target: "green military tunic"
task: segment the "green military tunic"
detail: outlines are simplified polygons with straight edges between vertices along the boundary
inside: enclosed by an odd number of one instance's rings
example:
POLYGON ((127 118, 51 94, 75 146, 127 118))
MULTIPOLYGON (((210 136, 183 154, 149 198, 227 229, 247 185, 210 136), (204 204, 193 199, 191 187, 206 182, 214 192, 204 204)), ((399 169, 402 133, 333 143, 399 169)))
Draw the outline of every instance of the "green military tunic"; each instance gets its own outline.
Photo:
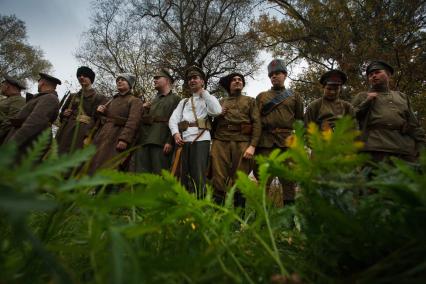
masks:
POLYGON ((22 109, 25 104, 25 99, 20 95, 16 95, 10 96, 4 98, 0 100, 0 145, 5 138, 7 134, 13 127, 10 120, 12 118, 22 109))
POLYGON ((60 114, 60 119, 61 125, 56 136, 58 143, 58 149, 59 153, 66 153, 76 149, 82 148, 84 139, 88 136, 90 131, 93 127, 96 119, 96 110, 99 105, 106 103, 106 97, 97 93, 93 88, 84 93, 82 89, 77 93, 70 94, 65 103, 60 114), (72 111, 71 116, 64 116, 64 112, 68 109, 72 111))
POLYGON ((113 158, 114 158, 121 153, 115 148, 119 141, 125 142, 128 144, 127 149, 129 149, 135 141, 140 122, 142 111, 142 102, 131 94, 129 91, 128 93, 123 95, 117 94, 113 97, 104 114, 106 116, 101 119, 102 123, 94 138, 93 143, 97 148, 97 151, 91 162, 89 173, 92 174, 99 168, 111 168, 122 169, 121 165, 119 166, 109 164, 113 158))
POLYGON ((142 122, 139 131, 139 139, 137 144, 143 146, 135 152, 135 166, 137 172, 147 172, 160 174, 162 169, 170 169, 173 150, 166 154, 163 153, 164 144, 173 144, 174 142, 168 125, 169 119, 174 110, 180 101, 180 97, 171 92, 166 96, 158 94, 153 100, 149 108, 144 108, 144 113, 142 117, 142 122))
POLYGON ((18 114, 11 120, 13 127, 5 139, 6 142, 15 142, 18 146, 20 150, 23 150, 30 146, 44 130, 48 129, 56 119, 59 109, 59 100, 56 91, 49 93, 40 93, 35 95, 32 99, 28 101, 18 114))
POLYGON ((222 100, 221 104, 223 108, 227 108, 226 114, 216 117, 214 123, 214 137, 211 151, 212 181, 216 194, 223 196, 227 186, 231 186, 236 174, 237 170, 242 171, 249 174, 252 169, 252 160, 243 158, 244 151, 250 146, 256 147, 260 138, 261 132, 261 125, 259 112, 255 98, 239 95, 237 96, 231 96, 222 100))
POLYGON ((418 155, 418 150, 426 144, 425 132, 419 124, 410 105, 410 100, 406 94, 396 91, 388 91, 386 92, 379 92, 378 96, 372 100, 367 101, 367 92, 358 93, 353 100, 356 117, 359 122, 365 144, 364 151, 369 152, 382 152, 409 157, 414 157, 418 155))
POLYGON ((354 110, 352 106, 349 102, 339 99, 330 99, 322 97, 313 101, 308 107, 304 117, 306 126, 311 122, 313 122, 318 125, 322 129, 327 125, 333 129, 336 121, 346 115, 354 117, 354 110))
MULTIPOLYGON (((278 148, 284 151, 287 149, 286 144, 286 140, 292 133, 293 125, 296 120, 303 120, 303 101, 299 94, 294 93, 290 96, 284 99, 280 104, 275 107, 268 113, 262 115, 262 110, 265 104, 284 91, 284 87, 280 88, 273 88, 265 92, 260 93, 256 98, 261 115, 262 130, 262 134, 255 153, 258 155, 268 156, 273 150, 278 148)), ((295 197, 295 185, 292 183, 285 180, 280 180, 283 187, 283 201, 292 201, 295 197)), ((254 173, 257 177, 257 168, 254 173)))

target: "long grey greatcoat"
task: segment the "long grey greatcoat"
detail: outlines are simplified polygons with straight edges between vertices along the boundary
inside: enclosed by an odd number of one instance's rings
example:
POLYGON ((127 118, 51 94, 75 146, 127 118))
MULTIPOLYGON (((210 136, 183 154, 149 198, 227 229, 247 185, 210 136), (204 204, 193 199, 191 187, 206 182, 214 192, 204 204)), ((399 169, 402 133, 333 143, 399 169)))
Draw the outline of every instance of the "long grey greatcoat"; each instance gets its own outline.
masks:
POLYGON ((96 110, 99 105, 104 104, 107 100, 105 96, 96 93, 95 89, 92 89, 85 93, 81 90, 77 93, 71 94, 65 103, 60 114, 60 120, 61 124, 56 137, 58 144, 58 149, 59 153, 66 153, 76 149, 82 148, 84 139, 88 136, 90 131, 93 127, 96 119, 96 110), (71 109, 72 112, 70 116, 66 117, 63 114, 66 109, 71 109), (80 119, 84 116, 89 116, 88 120, 80 119), (72 145, 74 138, 75 137, 74 145, 72 145))
POLYGON ((37 136, 50 127, 57 117, 59 109, 59 102, 57 93, 54 91, 50 93, 39 93, 26 103, 22 110, 11 120, 14 127, 10 130, 4 142, 15 142, 21 151, 29 147, 37 138, 37 136))
POLYGON ((123 141, 128 144, 127 149, 129 149, 135 140, 138 127, 139 127, 143 106, 141 101, 129 93, 122 95, 116 94, 108 106, 103 118, 101 119, 102 123, 94 138, 93 144, 97 147, 97 151, 91 162, 89 173, 93 174, 97 169, 102 168, 109 167, 108 163, 111 159, 120 154, 120 152, 116 150, 116 146, 119 141, 123 141))

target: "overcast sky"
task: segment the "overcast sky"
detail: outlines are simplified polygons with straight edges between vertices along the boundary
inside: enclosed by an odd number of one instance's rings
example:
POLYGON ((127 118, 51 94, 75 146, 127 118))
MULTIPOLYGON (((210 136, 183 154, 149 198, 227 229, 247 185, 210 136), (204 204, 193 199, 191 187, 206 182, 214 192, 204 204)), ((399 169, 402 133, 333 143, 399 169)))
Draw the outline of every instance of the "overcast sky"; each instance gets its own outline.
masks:
MULTIPOLYGON (((90 27, 90 0, 0 0, 0 13, 3 15, 9 15, 14 14, 21 20, 25 22, 27 29, 28 41, 31 45, 40 47, 43 51, 46 59, 52 63, 53 67, 53 71, 51 75, 55 76, 62 80, 63 84, 57 90, 61 98, 68 90, 75 91, 79 86, 75 76, 76 69, 80 66, 79 62, 75 59, 74 54, 78 47, 80 42, 82 33, 90 27)), ((247 85, 245 90, 250 96, 254 96, 270 87, 270 82, 267 76, 266 66, 271 59, 270 55, 263 52, 261 56, 264 62, 254 80, 247 78, 247 85)), ((36 92, 36 84, 33 84, 28 90, 32 92, 36 92)))

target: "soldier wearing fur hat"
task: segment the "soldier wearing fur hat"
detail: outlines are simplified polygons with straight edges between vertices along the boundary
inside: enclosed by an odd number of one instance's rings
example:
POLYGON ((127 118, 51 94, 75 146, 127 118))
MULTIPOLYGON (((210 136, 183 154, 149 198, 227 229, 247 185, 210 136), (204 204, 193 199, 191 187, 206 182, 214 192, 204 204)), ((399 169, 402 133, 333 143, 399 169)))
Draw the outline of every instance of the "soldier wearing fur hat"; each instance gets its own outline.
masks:
POLYGON ((76 76, 82 88, 76 93, 71 93, 67 98, 61 110, 59 118, 61 124, 56 137, 58 144, 58 150, 60 154, 70 152, 76 149, 82 148, 84 144, 83 141, 88 136, 90 131, 93 127, 96 119, 96 110, 98 106, 106 102, 106 97, 97 93, 95 89, 92 87, 95 77, 93 70, 86 66, 82 66, 77 69, 76 76))
MULTIPOLYGON (((216 200, 220 203, 224 202, 227 188, 233 185, 237 171, 242 171, 249 174, 253 168, 253 158, 261 133, 261 125, 259 111, 256 102, 254 98, 243 95, 242 91, 245 85, 245 79, 243 75, 238 73, 232 73, 220 79, 219 83, 227 92, 230 95, 221 100, 222 112, 214 121, 215 129, 211 152, 212 180, 216 200)), ((238 206, 244 206, 244 200, 238 191, 234 198, 234 204, 238 206)))
POLYGON ((370 62, 366 69, 366 74, 370 87, 368 91, 359 93, 354 97, 353 101, 356 117, 359 123, 365 145, 363 151, 370 154, 374 161, 378 161, 387 160, 391 155, 407 161, 416 161, 420 150, 426 145, 426 138, 424 132, 412 110, 409 97, 404 93, 390 89, 390 79, 394 72, 393 67, 386 62, 378 60, 370 62))
POLYGON ((14 117, 23 107, 25 104, 25 99, 21 95, 21 90, 25 89, 25 85, 21 82, 7 75, 3 75, 4 79, 1 84, 0 93, 6 97, 0 101, 0 145, 12 127, 10 119, 14 117))
MULTIPOLYGON (((260 113, 262 128, 262 133, 256 150, 257 154, 267 156, 275 149, 286 150, 286 140, 292 133, 293 129, 293 125, 296 120, 303 120, 303 100, 298 94, 286 89, 284 83, 287 76, 287 70, 284 61, 280 59, 273 59, 268 66, 268 75, 273 86, 270 90, 260 93, 256 98, 260 113)), ((285 180, 280 180, 283 187, 283 197, 284 203, 289 203, 293 201, 295 197, 295 185, 285 180)))
POLYGON ((311 121, 318 125, 321 129, 334 128, 336 119, 337 120, 345 115, 354 116, 353 106, 348 102, 340 99, 343 84, 347 81, 347 75, 343 72, 339 70, 331 70, 324 73, 320 78, 320 82, 323 87, 323 96, 309 104, 305 114, 305 124, 308 125, 311 121))
POLYGON ((170 170, 174 142, 168 124, 171 115, 174 110, 180 101, 180 97, 172 92, 172 86, 174 79, 167 69, 161 69, 154 75, 154 86, 158 93, 152 101, 148 103, 144 103, 144 109, 139 132, 139 138, 137 144, 141 146, 135 153, 135 166, 137 172, 144 172, 160 174, 163 169, 170 170))
POLYGON ((89 173, 93 174, 98 168, 113 168, 123 170, 127 170, 126 166, 123 162, 128 158, 124 157, 118 161, 112 162, 122 152, 129 149, 134 144, 142 113, 142 102, 131 93, 136 81, 135 75, 128 73, 117 74, 116 80, 116 84, 118 92, 106 103, 98 106, 97 111, 102 116, 100 120, 100 126, 94 137, 93 144, 97 147, 97 151, 91 162, 89 173))
POLYGON ((180 168, 179 175, 182 183, 188 191, 197 193, 199 197, 203 196, 205 191, 206 178, 206 174, 209 159, 211 135, 210 133, 211 127, 209 117, 215 117, 221 113, 222 109, 217 98, 204 89, 206 77, 203 71, 198 66, 192 66, 186 70, 186 79, 192 95, 188 98, 181 100, 172 115, 169 121, 169 127, 176 143, 179 147, 176 152, 176 157, 174 163, 174 167, 180 163, 180 168))
POLYGON ((5 140, 7 142, 13 142, 17 144, 22 154, 31 145, 43 131, 51 127, 52 123, 55 121, 58 114, 59 106, 58 96, 56 90, 56 86, 61 84, 60 80, 50 75, 43 73, 39 73, 40 77, 38 84, 38 94, 34 95, 25 105, 21 110, 11 121, 13 127, 9 132, 5 140))

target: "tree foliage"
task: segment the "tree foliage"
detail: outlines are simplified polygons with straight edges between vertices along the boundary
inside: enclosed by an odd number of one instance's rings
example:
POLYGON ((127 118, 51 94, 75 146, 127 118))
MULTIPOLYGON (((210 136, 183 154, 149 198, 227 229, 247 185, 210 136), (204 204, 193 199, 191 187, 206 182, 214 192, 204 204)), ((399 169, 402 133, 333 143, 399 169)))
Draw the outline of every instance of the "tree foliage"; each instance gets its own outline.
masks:
POLYGON ((37 80, 39 72, 48 72, 52 66, 44 57, 42 50, 37 47, 32 46, 28 44, 25 23, 14 15, 8 16, 0 14, 0 74, 7 74, 22 80, 27 79, 37 80))
POLYGON ((168 1, 133 0, 94 1, 93 8, 94 14, 89 31, 84 34, 83 42, 76 55, 81 62, 94 66, 97 72, 101 74, 109 74, 105 78, 105 82, 111 86, 112 79, 115 74, 124 70, 135 73, 138 78, 139 89, 144 89, 148 99, 152 96, 152 77, 157 68, 167 68, 182 82, 186 68, 192 65, 200 66, 206 71, 207 79, 213 78, 209 86, 214 86, 216 79, 227 72, 237 70, 251 76, 257 68, 257 50, 253 47, 255 42, 245 36, 248 31, 249 22, 252 18, 250 13, 251 1, 243 0, 211 0, 199 2, 178 0, 168 1))
POLYGON ((318 80, 321 74, 331 68, 339 68, 348 74, 348 93, 366 89, 366 79, 364 71, 367 61, 374 59, 382 59, 387 61, 396 68, 393 86, 412 96, 420 96, 426 88, 425 74, 426 58, 426 2, 422 0, 412 0, 408 1, 396 0, 365 1, 313 0, 293 0, 289 1, 271 0, 280 14, 274 16, 263 14, 253 26, 253 33, 261 45, 284 57, 291 63, 297 64, 305 60, 308 64, 307 69, 302 72, 295 82, 295 87, 304 93, 308 101, 321 95, 318 80))

